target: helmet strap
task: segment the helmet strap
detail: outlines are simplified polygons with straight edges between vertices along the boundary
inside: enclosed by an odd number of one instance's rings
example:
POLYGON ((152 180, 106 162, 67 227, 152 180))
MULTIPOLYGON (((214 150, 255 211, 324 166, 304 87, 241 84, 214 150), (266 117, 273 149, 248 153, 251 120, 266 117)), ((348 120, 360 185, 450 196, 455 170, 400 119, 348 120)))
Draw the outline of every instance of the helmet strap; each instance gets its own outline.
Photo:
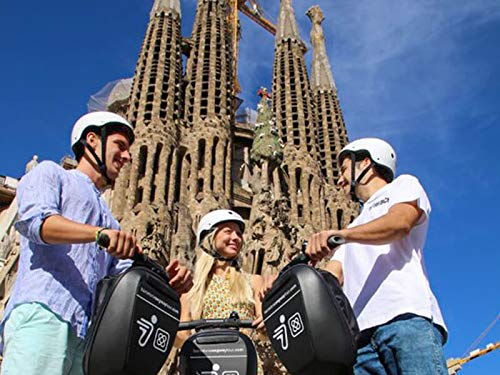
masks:
MULTIPOLYGON (((226 262, 233 263, 233 262, 237 263, 236 257, 234 258, 228 258, 224 257, 221 255, 215 250, 209 255, 212 255, 215 259, 220 260, 226 262)), ((231 265, 233 265, 232 263, 231 265)))
POLYGON ((99 158, 94 149, 87 143, 85 139, 80 140, 84 146, 91 154, 94 158, 97 165, 99 171, 103 177, 105 177, 107 184, 111 184, 112 183, 111 179, 107 176, 107 168, 105 163, 106 143, 106 127, 103 127, 101 131, 101 154, 105 160, 99 158))
POLYGON ((351 175, 350 194, 351 198, 354 202, 358 202, 360 201, 355 192, 356 187, 368 172, 375 164, 371 159, 371 161, 369 165, 363 170, 357 178, 355 176, 355 166, 356 158, 354 153, 350 153, 351 159, 351 175))
POLYGON ((102 167, 100 167, 100 170, 103 176, 105 177, 107 184, 112 184, 112 180, 108 177, 107 173, 106 158, 107 133, 106 126, 103 126, 101 132, 101 149, 102 163, 102 167))

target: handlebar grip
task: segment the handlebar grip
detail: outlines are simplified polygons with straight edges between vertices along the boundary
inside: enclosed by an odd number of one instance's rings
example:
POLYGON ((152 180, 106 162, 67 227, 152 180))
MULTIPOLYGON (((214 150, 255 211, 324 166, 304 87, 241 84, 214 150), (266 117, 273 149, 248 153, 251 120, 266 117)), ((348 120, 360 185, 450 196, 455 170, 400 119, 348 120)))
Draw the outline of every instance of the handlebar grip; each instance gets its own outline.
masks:
POLYGON ((345 243, 345 239, 343 237, 334 235, 328 238, 327 243, 330 249, 333 249, 345 243))
POLYGON ((110 239, 108 235, 104 233, 101 232, 98 237, 96 243, 101 247, 107 248, 110 244, 110 239))
POLYGON ((194 329, 196 326, 200 325, 200 321, 190 321, 186 322, 180 322, 178 327, 178 331, 194 329))
MULTIPOLYGON (((109 236, 105 233, 100 233, 98 239, 97 238, 97 243, 100 247, 107 248, 110 244, 110 240, 109 236)), ((142 253, 134 252, 134 255, 130 258, 134 261, 145 261, 149 258, 146 254, 142 253)))
POLYGON ((238 325, 239 328, 256 328, 252 325, 253 321, 254 320, 247 319, 243 319, 245 320, 240 320, 240 323, 238 325))
MULTIPOLYGON (((309 256, 305 252, 307 247, 308 241, 302 241, 302 252, 290 261, 279 273, 280 276, 286 271, 292 267, 298 264, 308 264, 311 260, 309 256)), ((345 243, 345 239, 343 237, 334 235, 328 238, 327 243, 328 247, 332 250, 341 245, 345 243)))

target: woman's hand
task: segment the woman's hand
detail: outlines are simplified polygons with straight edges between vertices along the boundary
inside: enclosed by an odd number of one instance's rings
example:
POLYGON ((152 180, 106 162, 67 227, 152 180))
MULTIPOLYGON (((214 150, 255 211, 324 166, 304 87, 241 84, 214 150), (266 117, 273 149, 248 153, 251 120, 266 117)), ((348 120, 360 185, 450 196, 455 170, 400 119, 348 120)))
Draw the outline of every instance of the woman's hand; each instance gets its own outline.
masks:
POLYGON ((261 287, 259 291, 259 297, 261 301, 265 298, 266 294, 269 292, 278 276, 278 274, 273 274, 271 275, 266 275, 262 276, 263 280, 261 287))
POLYGON ((169 277, 170 281, 170 285, 176 290, 178 294, 182 294, 187 292, 192 288, 193 282, 190 270, 186 266, 181 266, 179 260, 173 259, 166 268, 166 271, 169 277))
POLYGON ((252 326, 256 329, 262 333, 265 333, 265 329, 264 320, 262 316, 260 315, 256 317, 252 323, 252 326))

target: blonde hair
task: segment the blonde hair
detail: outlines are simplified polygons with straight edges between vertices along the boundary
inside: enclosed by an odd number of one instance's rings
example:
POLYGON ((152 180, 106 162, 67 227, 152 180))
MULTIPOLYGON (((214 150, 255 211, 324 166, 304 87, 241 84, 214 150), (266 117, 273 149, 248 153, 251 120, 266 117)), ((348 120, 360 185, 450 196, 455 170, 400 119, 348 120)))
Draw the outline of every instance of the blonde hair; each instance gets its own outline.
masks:
MULTIPOLYGON (((191 319, 200 319, 203 311, 203 301, 207 288, 212 276, 212 273, 215 262, 215 258, 207 253, 207 249, 215 249, 214 243, 214 239, 216 231, 211 231, 203 240, 196 250, 197 258, 194 270, 193 286, 188 295, 191 307, 191 319)), ((235 263, 238 264, 238 258, 228 270, 229 288, 231 298, 231 302, 235 304, 242 303, 254 302, 252 287, 247 275, 241 272, 238 265, 234 266, 235 263)))

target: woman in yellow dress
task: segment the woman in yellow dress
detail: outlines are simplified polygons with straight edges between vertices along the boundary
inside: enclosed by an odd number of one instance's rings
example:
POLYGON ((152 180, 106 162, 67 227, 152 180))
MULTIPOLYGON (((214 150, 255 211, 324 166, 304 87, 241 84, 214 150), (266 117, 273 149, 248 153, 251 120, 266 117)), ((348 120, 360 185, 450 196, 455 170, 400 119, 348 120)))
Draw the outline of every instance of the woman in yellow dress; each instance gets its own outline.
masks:
MULTIPOLYGON (((239 261, 243 240, 243 232, 245 228, 245 223, 242 217, 234 211, 228 210, 214 210, 201 218, 197 231, 197 258, 194 270, 193 286, 190 292, 181 296, 181 321, 201 319, 228 318, 233 311, 237 312, 240 319, 254 319, 254 326, 261 324, 261 302, 259 294, 263 286, 263 276, 247 273, 241 270, 239 261)), ((259 362, 258 368, 259 374, 263 374, 263 361, 268 362, 274 356, 267 353, 264 358, 262 347, 258 346, 259 362)), ((181 331, 177 333, 176 346, 180 346, 193 332, 181 331)), ((244 330, 246 334, 255 339, 256 333, 244 330)), ((275 372, 265 370, 266 375, 275 372)))
MULTIPOLYGON (((240 269, 239 258, 243 242, 243 234, 245 223, 241 216, 232 210, 214 210, 201 218, 197 231, 197 260, 195 266, 193 284, 191 291, 181 297, 181 321, 200 319, 228 318, 232 311, 236 311, 241 319, 255 319, 261 316, 261 302, 259 298, 259 292, 262 288, 263 282, 262 276, 249 274, 240 269)), ((183 341, 189 336, 190 332, 180 332, 177 337, 183 341)))

